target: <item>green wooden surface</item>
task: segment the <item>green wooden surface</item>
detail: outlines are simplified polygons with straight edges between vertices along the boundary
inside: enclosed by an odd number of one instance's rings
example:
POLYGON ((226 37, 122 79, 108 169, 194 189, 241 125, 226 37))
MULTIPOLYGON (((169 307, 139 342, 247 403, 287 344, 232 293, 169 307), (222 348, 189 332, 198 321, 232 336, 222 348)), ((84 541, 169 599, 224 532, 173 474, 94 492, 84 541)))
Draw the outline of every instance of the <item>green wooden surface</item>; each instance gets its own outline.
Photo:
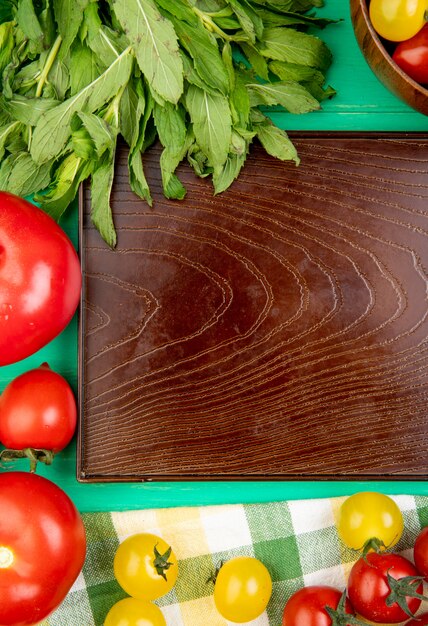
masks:
MULTIPOLYGON (((253 502, 295 498, 310 498, 348 494, 366 489, 395 493, 428 494, 428 484, 424 482, 390 482, 386 483, 360 482, 329 482, 197 483, 157 483, 143 484, 91 485, 79 484, 75 478, 75 444, 56 458, 54 466, 40 469, 40 473, 55 481, 67 491, 81 511, 112 510, 238 502, 253 502)), ((334 64, 329 73, 328 80, 339 92, 336 98, 324 104, 323 111, 303 116, 294 116, 284 113, 273 113, 272 117, 281 127, 292 130, 424 131, 428 129, 427 118, 412 110, 388 92, 371 72, 363 58, 354 39, 347 3, 342 0, 327 0, 327 5, 322 11, 323 15, 344 20, 322 32, 321 36, 332 48, 334 55, 334 64)), ((76 389, 77 383, 77 321, 75 318, 63 334, 37 354, 15 365, 0 368, 0 389, 15 376, 46 361, 57 371, 64 375, 76 389)), ((77 211, 76 207, 61 224, 76 244, 77 238, 77 211)), ((26 467, 22 461, 13 466, 18 469, 26 467)))

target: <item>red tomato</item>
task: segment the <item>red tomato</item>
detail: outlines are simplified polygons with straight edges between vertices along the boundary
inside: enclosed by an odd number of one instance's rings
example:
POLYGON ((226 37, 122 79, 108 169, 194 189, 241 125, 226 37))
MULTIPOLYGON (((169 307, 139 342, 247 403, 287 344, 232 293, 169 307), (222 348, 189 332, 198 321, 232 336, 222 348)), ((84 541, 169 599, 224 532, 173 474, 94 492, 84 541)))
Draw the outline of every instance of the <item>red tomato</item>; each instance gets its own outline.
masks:
POLYGON ((415 81, 422 84, 428 84, 428 23, 416 35, 409 39, 400 43, 395 50, 392 57, 399 67, 411 77, 415 81))
POLYGON ((418 615, 416 618, 406 622, 405 626, 427 626, 428 624, 428 613, 423 613, 425 614, 418 615))
POLYGON ((67 495, 53 483, 37 475, 21 472, 5 472, 0 475, 0 577, 0 625, 5 626, 28 626, 37 624, 48 616, 63 600, 80 572, 84 562, 86 547, 85 531, 80 515, 67 495))
MULTIPOLYGON (((355 610, 363 617, 377 623, 398 623, 405 620, 410 616, 399 605, 396 600, 389 607, 386 602, 391 593, 391 587, 387 577, 388 572, 394 580, 399 580, 405 577, 418 577, 418 572, 411 562, 398 554, 390 553, 370 553, 364 558, 360 558, 351 569, 348 582, 348 595, 355 610)), ((400 601, 406 604, 409 611, 414 615, 421 603, 420 598, 410 597, 404 592, 400 601)), ((423 586, 421 582, 414 587, 418 594, 422 593, 423 586)))
MULTIPOLYGON (((332 620, 324 607, 329 607, 336 610, 342 597, 342 592, 332 587, 326 586, 310 586, 301 589, 293 594, 288 601, 284 609, 282 626, 332 626, 332 620)), ((349 601, 346 599, 346 613, 352 614, 352 607, 349 601)))
POLYGON ((420 532, 415 542, 414 549, 414 559, 416 568, 420 574, 426 578, 428 578, 428 526, 420 532))
POLYGON ((81 273, 79 259, 70 241, 54 220, 38 208, 18 197, 4 192, 0 192, 0 367, 20 360, 34 353, 50 341, 62 331, 70 321, 78 305, 81 286, 81 273))
POLYGON ((67 446, 73 436, 76 427, 77 413, 76 404, 73 393, 68 383, 63 377, 51 370, 47 364, 43 364, 40 368, 26 372, 9 383, 0 397, 0 442, 9 449, 18 450, 28 448, 45 449, 57 453, 67 446))

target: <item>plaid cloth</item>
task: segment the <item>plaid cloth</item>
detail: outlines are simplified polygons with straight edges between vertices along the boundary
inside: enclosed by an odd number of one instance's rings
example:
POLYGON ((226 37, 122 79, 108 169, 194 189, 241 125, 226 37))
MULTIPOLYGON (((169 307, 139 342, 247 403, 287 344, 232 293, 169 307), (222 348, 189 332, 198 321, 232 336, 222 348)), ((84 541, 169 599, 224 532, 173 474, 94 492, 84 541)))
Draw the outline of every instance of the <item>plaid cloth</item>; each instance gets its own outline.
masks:
MULTIPOLYGON (((82 573, 60 608, 46 622, 42 626, 102 626, 105 617, 112 605, 126 596, 114 579, 113 560, 116 549, 127 536, 140 532, 149 532, 159 535, 172 545, 179 561, 179 576, 174 590, 156 602, 162 609, 168 626, 225 626, 229 623, 216 612, 212 596, 213 583, 207 581, 219 563, 237 555, 255 556, 267 566, 273 579, 273 593, 266 612, 251 624, 255 626, 280 626, 285 602, 293 592, 304 586, 315 584, 327 584, 343 589, 356 554, 345 547, 338 538, 335 521, 343 498, 292 501, 276 503, 151 510, 117 513, 96 513, 83 515, 87 531, 88 547, 86 562, 82 573)), ((395 549, 411 560, 414 540, 420 529, 428 524, 428 497, 404 496, 393 496, 403 513, 406 531, 395 549)), ((424 605, 421 610, 428 610, 428 602, 424 605)))

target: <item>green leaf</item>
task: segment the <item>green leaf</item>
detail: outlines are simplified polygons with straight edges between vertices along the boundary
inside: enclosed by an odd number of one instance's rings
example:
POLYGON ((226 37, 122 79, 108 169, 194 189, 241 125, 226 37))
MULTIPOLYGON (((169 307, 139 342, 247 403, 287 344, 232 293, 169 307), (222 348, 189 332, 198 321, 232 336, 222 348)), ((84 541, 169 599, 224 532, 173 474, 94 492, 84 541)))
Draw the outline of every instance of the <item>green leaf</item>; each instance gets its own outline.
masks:
POLYGON ((51 179, 50 172, 53 162, 49 162, 39 165, 34 162, 28 152, 17 153, 17 157, 13 164, 13 168, 8 178, 7 185, 4 190, 19 196, 26 196, 44 189, 49 183, 51 179))
POLYGON ((11 154, 1 161, 0 170, 0 190, 5 190, 7 187, 9 178, 13 170, 14 163, 19 155, 16 154, 11 154))
POLYGON ((269 81, 268 65, 266 60, 255 48, 244 42, 241 42, 240 46, 252 68, 259 77, 266 81, 269 81))
POLYGON ((34 160, 39 163, 47 161, 57 155, 63 148, 70 135, 70 122, 76 111, 93 112, 101 107, 107 102, 128 82, 132 66, 133 58, 129 47, 95 80, 74 96, 66 100, 54 109, 41 116, 34 132, 31 153, 34 160))
POLYGON ((156 0, 157 5, 167 13, 168 17, 173 13, 174 17, 180 21, 184 21, 191 25, 198 26, 199 20, 190 3, 188 0, 174 0, 173 9, 171 5, 171 0, 156 0))
POLYGON ((297 166, 300 162, 296 149, 289 138, 286 132, 273 125, 266 117, 264 122, 255 126, 257 136, 267 153, 274 157, 284 161, 289 160, 294 160, 297 166))
POLYGON ((141 101, 131 80, 127 85, 120 101, 119 108, 120 131, 128 146, 135 145, 138 138, 139 130, 139 122, 144 110, 144 99, 143 102, 143 109, 140 105, 141 101))
POLYGON ((153 0, 113 0, 112 4, 116 15, 132 46, 140 68, 154 92, 167 101, 177 103, 183 91, 183 68, 176 35, 172 23, 162 16, 153 0))
POLYGON ((290 81, 284 81, 271 84, 255 84, 247 85, 250 95, 250 100, 251 106, 267 105, 269 106, 276 105, 280 105, 290 112, 296 114, 306 113, 320 109, 320 103, 303 86, 296 82, 290 81))
POLYGON ((317 81, 321 86, 324 82, 324 75, 318 70, 311 67, 299 64, 276 61, 269 62, 269 70, 276 75, 282 80, 287 81, 294 81, 298 82, 307 81, 317 81))
POLYGON ((232 115, 233 125, 240 128, 247 128, 249 122, 250 108, 250 100, 249 93, 247 89, 247 83, 246 76, 239 71, 238 70, 236 77, 235 87, 230 96, 230 107, 232 115))
POLYGON ((81 182, 87 178, 94 164, 90 162, 84 162, 78 157, 72 153, 63 159, 56 171, 54 179, 47 193, 43 194, 37 194, 34 199, 40 204, 42 209, 57 221, 59 220, 67 208, 74 199, 81 182))
POLYGON ((6 66, 11 62, 12 58, 12 53, 15 45, 13 33, 13 22, 8 22, 0 25, 0 75, 2 74, 6 66))
POLYGON ((116 138, 118 133, 118 129, 108 123, 103 119, 92 113, 85 113, 81 111, 76 114, 82 122, 84 127, 88 133, 94 145, 96 154, 98 158, 101 158, 106 151, 113 152, 115 148, 116 138))
POLYGON ((183 109, 177 108, 170 104, 164 107, 155 104, 154 109, 154 119, 160 141, 164 147, 160 160, 161 171, 165 196, 171 198, 182 199, 186 192, 184 188, 175 174, 175 170, 183 159, 187 151, 186 134, 185 113, 183 109))
POLYGON ((68 55, 64 60, 60 60, 57 56, 48 74, 48 83, 53 89, 57 99, 63 101, 70 86, 70 71, 68 65, 69 61, 68 55))
POLYGON ((98 7, 97 3, 90 3, 85 11, 84 19, 87 29, 87 44, 97 57, 98 65, 102 64, 107 67, 127 48, 127 43, 125 35, 116 32, 102 23, 98 13, 98 7))
POLYGON ((0 4, 0 24, 11 21, 14 17, 14 8, 16 5, 14 0, 3 0, 0 4))
POLYGON ((7 141, 12 134, 16 136, 20 133, 21 125, 17 120, 13 122, 0 127, 0 162, 3 158, 5 153, 5 146, 7 141))
POLYGON ((280 13, 266 9, 258 9, 258 14, 263 21, 266 28, 273 26, 313 26, 322 29, 331 24, 336 23, 341 20, 336 20, 325 18, 321 18, 311 14, 309 15, 303 15, 299 13, 291 11, 285 11, 280 13))
POLYGON ((252 7, 250 3, 245 0, 227 0, 229 5, 233 8, 234 13, 235 13, 242 28, 248 37, 249 41, 254 44, 257 38, 261 39, 263 32, 263 22, 257 12, 252 7))
POLYGON ((213 182, 215 194, 218 194, 226 190, 238 176, 246 160, 246 153, 242 154, 243 155, 233 154, 229 155, 225 164, 219 170, 214 172, 213 177, 213 182))
POLYGON ((138 133, 134 137, 134 141, 131 143, 128 157, 129 179, 131 188, 138 196, 147 201, 147 202, 152 207, 152 200, 149 187, 145 176, 144 171, 141 154, 145 148, 147 125, 152 113, 154 104, 152 96, 149 91, 146 99, 141 86, 138 91, 139 101, 139 109, 145 113, 140 117, 138 133))
POLYGON ((31 126, 35 126, 38 122, 41 116, 48 111, 56 107, 60 103, 56 100, 44 98, 27 98, 14 93, 13 97, 5 102, 5 107, 12 117, 25 124, 31 126))
POLYGON ((95 81, 100 74, 96 62, 96 58, 92 50, 86 44, 82 44, 77 40, 74 44, 71 50, 70 65, 70 95, 73 96, 78 93, 88 85, 95 81))
POLYGON ((59 33, 63 40, 59 55, 60 59, 64 58, 68 52, 71 45, 76 38, 83 19, 84 11, 90 0, 53 0, 53 5, 54 13, 58 26, 59 33))
POLYGON ((195 69, 200 78, 207 84, 214 89, 219 91, 223 94, 229 93, 229 77, 220 54, 216 38, 201 26, 193 26, 175 19, 171 17, 176 31, 182 45, 187 51, 193 59, 195 69))
POLYGON ((44 37, 44 43, 46 47, 52 46, 54 42, 57 35, 56 28, 55 20, 54 20, 52 4, 51 0, 45 0, 44 6, 43 10, 39 13, 39 21, 44 37))
POLYGON ((105 241, 113 249, 117 243, 117 237, 114 225, 111 206, 110 205, 110 198, 114 175, 115 143, 113 149, 105 154, 92 173, 91 180, 91 219, 105 241))
POLYGON ((232 124, 231 115, 228 100, 220 94, 215 95, 204 92, 195 86, 191 85, 186 95, 186 106, 190 115, 196 140, 200 148, 206 155, 210 164, 214 167, 223 165, 227 159, 232 130, 231 128, 232 124))
POLYGON ((304 65, 317 68, 325 71, 331 63, 332 57, 331 53, 325 43, 321 40, 311 35, 297 31, 291 28, 283 27, 285 28, 273 28, 265 29, 262 44, 263 46, 260 51, 262 55, 271 59, 304 65))
POLYGON ((260 5, 270 8, 278 12, 305 12, 309 10, 314 7, 320 7, 324 6, 324 0, 253 0, 254 3, 260 5))
POLYGON ((43 43, 44 35, 34 8, 33 1, 31 0, 18 0, 18 8, 16 16, 16 20, 18 25, 22 30, 28 39, 34 44, 35 48, 38 52, 41 52, 43 48, 43 43))
POLYGON ((203 90, 212 93, 217 93, 217 90, 206 83, 203 80, 196 71, 193 62, 193 60, 189 58, 185 52, 181 51, 182 59, 183 60, 184 76, 187 82, 198 87, 203 90))

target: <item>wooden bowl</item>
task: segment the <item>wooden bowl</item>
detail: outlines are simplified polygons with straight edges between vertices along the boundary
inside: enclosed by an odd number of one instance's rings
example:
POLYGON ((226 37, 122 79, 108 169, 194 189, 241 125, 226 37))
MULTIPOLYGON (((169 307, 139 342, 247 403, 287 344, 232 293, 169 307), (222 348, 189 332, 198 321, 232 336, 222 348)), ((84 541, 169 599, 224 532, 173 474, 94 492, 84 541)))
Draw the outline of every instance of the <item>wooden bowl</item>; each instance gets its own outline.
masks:
POLYGON ((350 0, 351 16, 357 41, 369 66, 382 83, 397 96, 413 108, 428 116, 428 90, 412 79, 395 63, 371 24, 370 20, 367 0, 350 0))

